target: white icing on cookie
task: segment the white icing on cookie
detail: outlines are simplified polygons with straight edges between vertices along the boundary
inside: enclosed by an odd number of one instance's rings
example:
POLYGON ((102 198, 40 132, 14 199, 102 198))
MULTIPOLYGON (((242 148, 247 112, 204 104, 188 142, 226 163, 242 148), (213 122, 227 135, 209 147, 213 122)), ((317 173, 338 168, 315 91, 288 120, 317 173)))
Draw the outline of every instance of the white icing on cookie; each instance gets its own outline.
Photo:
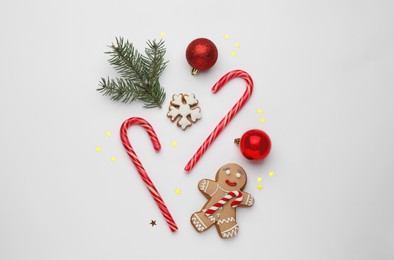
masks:
POLYGON ((175 94, 170 104, 169 111, 167 115, 173 122, 180 117, 176 125, 180 126, 184 130, 189 126, 196 122, 197 120, 201 118, 201 108, 196 105, 198 105, 198 101, 193 94, 189 95, 185 94, 181 94, 177 95, 175 94))

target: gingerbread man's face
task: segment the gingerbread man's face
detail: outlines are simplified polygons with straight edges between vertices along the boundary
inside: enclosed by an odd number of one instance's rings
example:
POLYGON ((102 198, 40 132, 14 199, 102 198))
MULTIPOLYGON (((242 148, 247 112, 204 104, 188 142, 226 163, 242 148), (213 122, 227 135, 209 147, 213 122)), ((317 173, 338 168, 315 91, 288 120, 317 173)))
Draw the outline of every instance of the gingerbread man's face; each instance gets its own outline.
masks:
POLYGON ((216 175, 216 180, 219 184, 221 186, 225 189, 230 191, 233 190, 242 190, 246 184, 247 180, 246 173, 242 167, 236 164, 226 164, 219 169, 216 175))

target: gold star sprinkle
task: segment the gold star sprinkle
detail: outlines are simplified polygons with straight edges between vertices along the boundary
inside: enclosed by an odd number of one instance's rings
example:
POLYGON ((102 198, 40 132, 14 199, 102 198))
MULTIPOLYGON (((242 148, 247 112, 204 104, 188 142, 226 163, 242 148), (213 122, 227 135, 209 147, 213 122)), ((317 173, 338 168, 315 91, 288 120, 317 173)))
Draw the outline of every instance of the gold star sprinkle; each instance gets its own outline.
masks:
POLYGON ((162 38, 167 34, 165 32, 160 32, 160 37, 162 38))
POLYGON ((265 122, 265 118, 261 118, 260 121, 260 123, 264 123, 265 122))
POLYGON ((258 190, 262 190, 263 188, 262 184, 258 184, 257 187, 258 190))
POLYGON ((175 192, 177 195, 180 195, 182 191, 180 189, 176 189, 175 192))
POLYGON ((151 220, 150 224, 152 227, 156 225, 157 225, 156 222, 156 220, 151 220))
POLYGON ((97 147, 96 148, 96 152, 100 152, 101 151, 101 147, 99 146, 97 147))
POLYGON ((232 53, 231 51, 231 54, 234 58, 237 54, 234 50, 232 53))
POLYGON ((262 182, 262 177, 257 177, 257 181, 260 182, 262 182))
POLYGON ((105 134, 107 135, 105 136, 111 136, 111 132, 109 131, 108 130, 105 134))
POLYGON ((274 176, 274 172, 272 171, 270 171, 269 174, 270 177, 274 176))
POLYGON ((234 45, 236 47, 240 47, 240 43, 239 42, 235 42, 234 45))
POLYGON ((257 111, 258 114, 261 114, 262 113, 262 109, 260 108, 258 108, 257 111))
POLYGON ((112 161, 116 161, 117 159, 117 157, 116 156, 112 156, 111 159, 112 161))
POLYGON ((171 145, 174 147, 176 147, 177 146, 177 142, 176 141, 172 141, 171 145))
POLYGON ((229 35, 227 34, 225 34, 224 37, 225 40, 229 39, 229 35))

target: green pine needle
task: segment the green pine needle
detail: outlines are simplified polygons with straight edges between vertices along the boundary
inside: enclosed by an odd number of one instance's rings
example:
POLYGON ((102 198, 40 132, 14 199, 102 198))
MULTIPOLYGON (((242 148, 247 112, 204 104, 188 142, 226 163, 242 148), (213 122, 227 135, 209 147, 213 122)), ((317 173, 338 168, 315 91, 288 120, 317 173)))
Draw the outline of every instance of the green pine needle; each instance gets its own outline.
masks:
POLYGON ((111 50, 105 53, 110 55, 109 62, 121 76, 121 78, 111 79, 101 78, 97 91, 109 96, 111 100, 124 102, 125 103, 130 103, 135 100, 140 100, 144 102, 144 107, 147 108, 161 107, 164 101, 166 96, 164 88, 160 86, 159 79, 165 68, 168 61, 164 61, 164 57, 166 50, 162 39, 157 44, 155 40, 146 42, 148 46, 145 50, 145 55, 141 55, 134 47, 132 43, 120 37, 116 39, 116 43, 109 46, 111 50))

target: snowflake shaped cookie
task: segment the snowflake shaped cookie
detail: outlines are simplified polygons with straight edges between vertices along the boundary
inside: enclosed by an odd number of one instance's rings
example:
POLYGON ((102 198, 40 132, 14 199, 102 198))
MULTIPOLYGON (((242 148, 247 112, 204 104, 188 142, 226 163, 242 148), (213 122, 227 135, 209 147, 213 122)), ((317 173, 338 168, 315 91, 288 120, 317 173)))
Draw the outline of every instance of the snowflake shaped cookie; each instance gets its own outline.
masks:
POLYGON ((167 115, 173 123, 175 120, 178 120, 176 124, 184 130, 189 126, 196 122, 197 120, 201 118, 201 110, 198 106, 198 100, 196 99, 194 94, 182 94, 176 95, 176 94, 172 96, 172 100, 170 103, 169 111, 167 115))

